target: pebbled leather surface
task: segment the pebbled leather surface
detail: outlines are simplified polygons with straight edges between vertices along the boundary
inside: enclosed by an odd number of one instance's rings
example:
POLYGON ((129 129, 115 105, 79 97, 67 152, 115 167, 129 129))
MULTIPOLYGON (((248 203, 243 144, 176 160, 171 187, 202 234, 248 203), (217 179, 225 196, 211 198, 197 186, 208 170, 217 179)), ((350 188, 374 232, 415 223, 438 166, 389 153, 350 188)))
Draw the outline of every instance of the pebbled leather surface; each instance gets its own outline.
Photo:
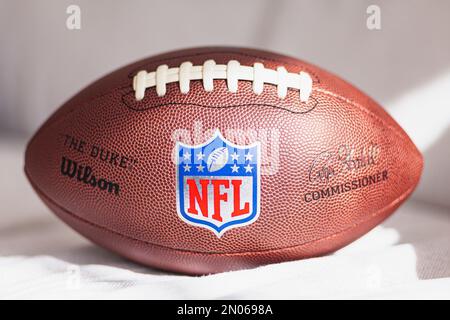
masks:
POLYGON ((338 77, 302 61, 272 53, 242 48, 196 48, 168 53, 143 60, 123 68, 92 84, 66 103, 50 117, 28 144, 25 159, 25 170, 33 186, 44 201, 62 220, 93 241, 136 261, 160 268, 194 274, 199 274, 251 267, 262 264, 316 256, 334 251, 364 234, 392 213, 411 193, 419 180, 423 165, 421 155, 404 131, 377 103, 338 77), (175 141, 198 144, 208 139, 216 127, 233 143, 248 144, 257 140, 263 144, 260 217, 253 224, 227 231, 220 239, 209 230, 185 224, 176 213, 175 166, 171 160, 175 141), (175 67, 188 60, 197 65, 209 59, 222 63, 234 59, 247 66, 261 61, 267 69, 283 66, 290 72, 307 71, 313 79, 313 92, 307 104, 301 103, 296 90, 290 90, 285 100, 278 99, 275 86, 265 85, 262 95, 254 95, 250 82, 239 81, 238 93, 228 93, 225 80, 214 80, 214 92, 204 92, 201 81, 191 82, 190 93, 181 95, 177 84, 169 84, 165 97, 157 97, 154 89, 147 89, 144 100, 136 103, 131 85, 133 75, 142 68, 152 72, 160 63, 175 67), (97 176, 120 183, 120 197, 86 185, 59 174, 62 155, 92 167, 97 176), (91 157, 88 152, 82 153, 64 145, 66 134, 126 156, 133 165, 122 168, 91 157), (305 194, 341 184, 383 171, 387 171, 387 179, 375 184, 315 201, 305 202, 305 194), (360 156, 361 150, 368 150, 376 145, 376 163, 353 170, 342 169, 346 164, 338 158, 344 154, 354 160, 360 156), (326 181, 311 181, 310 176, 324 167, 334 168, 338 173, 326 181), (324 162, 320 154, 330 154, 332 161, 324 162))

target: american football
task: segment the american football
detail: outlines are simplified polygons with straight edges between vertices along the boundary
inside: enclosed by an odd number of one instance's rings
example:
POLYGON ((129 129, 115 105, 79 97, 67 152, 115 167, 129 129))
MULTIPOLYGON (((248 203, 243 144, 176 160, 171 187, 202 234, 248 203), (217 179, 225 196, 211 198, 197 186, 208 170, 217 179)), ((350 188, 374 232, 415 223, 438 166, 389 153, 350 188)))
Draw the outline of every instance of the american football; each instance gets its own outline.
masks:
POLYGON ((88 239, 129 259, 155 268, 193 275, 215 273, 319 256, 334 252, 362 236, 392 214, 412 193, 419 181, 423 165, 422 156, 403 129, 375 101, 339 77, 301 60, 261 50, 225 47, 207 47, 175 51, 148 58, 119 69, 88 86, 60 107, 41 127, 28 144, 25 157, 25 173, 39 197, 59 218, 88 239))

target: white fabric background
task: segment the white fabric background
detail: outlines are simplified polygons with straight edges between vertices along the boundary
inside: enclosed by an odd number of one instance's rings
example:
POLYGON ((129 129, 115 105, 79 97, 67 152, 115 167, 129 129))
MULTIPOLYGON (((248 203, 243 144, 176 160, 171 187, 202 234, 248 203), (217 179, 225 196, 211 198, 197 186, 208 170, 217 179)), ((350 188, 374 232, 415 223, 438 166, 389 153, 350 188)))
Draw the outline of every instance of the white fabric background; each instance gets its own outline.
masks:
POLYGON ((236 1, 166 1, 77 1, 82 11, 82 30, 70 31, 65 28, 66 8, 73 0, 13 1, 0 0, 0 294, 0 298, 263 298, 389 298, 450 297, 450 202, 448 161, 450 157, 450 21, 448 17, 450 2, 437 0, 351 1, 236 1), (166 274, 133 264, 89 243, 56 219, 37 199, 22 174, 24 142, 47 116, 69 97, 95 79, 120 66, 142 57, 171 49, 213 44, 258 47, 293 55, 328 69, 355 84, 381 103, 408 132, 425 155, 425 168, 423 178, 413 200, 402 207, 392 218, 359 241, 332 256, 204 277, 187 277, 166 274), (369 4, 379 4, 382 11, 382 30, 370 32, 366 27, 366 9, 369 4))

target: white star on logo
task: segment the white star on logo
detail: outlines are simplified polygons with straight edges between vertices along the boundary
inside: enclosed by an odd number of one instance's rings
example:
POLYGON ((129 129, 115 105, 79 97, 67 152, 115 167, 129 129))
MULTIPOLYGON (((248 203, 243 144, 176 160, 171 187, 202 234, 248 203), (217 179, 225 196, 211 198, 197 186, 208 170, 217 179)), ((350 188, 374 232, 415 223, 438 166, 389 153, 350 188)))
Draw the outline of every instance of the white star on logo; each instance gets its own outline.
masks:
POLYGON ((186 163, 183 167, 185 172, 189 172, 191 167, 187 164, 186 163))
POLYGON ((233 161, 238 161, 239 156, 235 151, 234 153, 230 155, 233 161))
POLYGON ((197 160, 203 160, 205 156, 202 152, 200 152, 195 156, 197 156, 197 160))
POLYGON ((245 159, 249 161, 252 161, 253 155, 254 154, 248 153, 245 155, 245 159))
POLYGON ((199 165, 196 167, 198 172, 203 172, 203 171, 205 167, 204 166, 200 164, 201 165, 199 165))
POLYGON ((184 153, 183 156, 184 160, 190 160, 191 154, 189 153, 184 153))
POLYGON ((238 172, 239 167, 235 164, 232 166, 231 165, 232 172, 238 172))
POLYGON ((247 172, 251 173, 253 168, 253 167, 249 165, 251 164, 246 164, 248 165, 244 167, 246 172, 247 172))

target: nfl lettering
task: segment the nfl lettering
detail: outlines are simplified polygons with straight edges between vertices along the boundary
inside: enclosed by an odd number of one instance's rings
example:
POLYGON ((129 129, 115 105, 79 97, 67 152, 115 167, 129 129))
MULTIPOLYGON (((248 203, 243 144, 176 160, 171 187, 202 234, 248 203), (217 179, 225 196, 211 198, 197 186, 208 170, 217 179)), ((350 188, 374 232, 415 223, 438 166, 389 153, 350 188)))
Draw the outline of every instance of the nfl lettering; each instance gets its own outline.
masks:
POLYGON ((177 165, 176 169, 177 177, 177 208, 179 217, 188 224, 206 228, 212 231, 220 238, 228 229, 244 226, 252 223, 259 217, 260 191, 260 146, 259 142, 246 146, 235 145, 224 138, 218 130, 209 140, 200 145, 191 146, 178 142, 176 146, 177 165))

